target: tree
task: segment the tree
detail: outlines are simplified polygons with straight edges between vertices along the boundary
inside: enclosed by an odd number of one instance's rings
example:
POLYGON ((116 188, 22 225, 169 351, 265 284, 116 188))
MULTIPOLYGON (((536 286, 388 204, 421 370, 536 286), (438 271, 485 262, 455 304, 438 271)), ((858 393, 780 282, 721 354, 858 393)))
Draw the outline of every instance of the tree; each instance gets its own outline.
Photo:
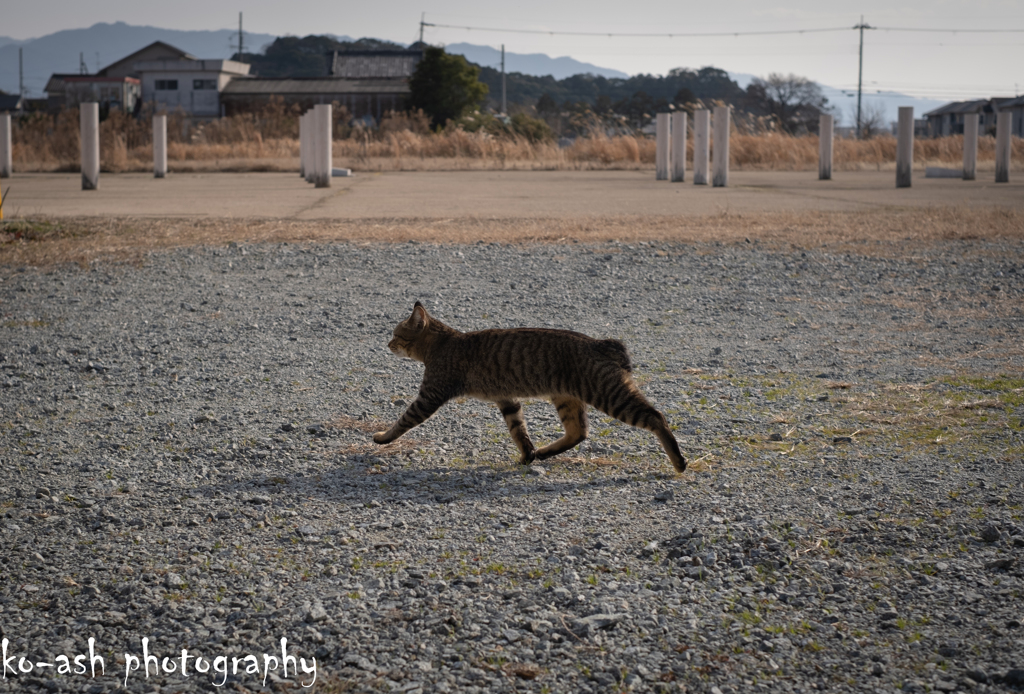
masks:
POLYGON ((558 110, 558 106, 554 99, 549 93, 546 92, 540 96, 536 104, 536 111, 543 116, 547 116, 557 114, 558 110))
POLYGON ((362 38, 355 41, 339 41, 330 36, 320 36, 311 35, 304 37, 286 36, 278 38, 264 48, 262 54, 245 53, 242 57, 235 53, 231 59, 251 64, 251 74, 267 77, 318 77, 327 75, 330 67, 328 55, 333 51, 358 50, 378 50, 382 49, 401 50, 402 45, 371 38, 362 38))
POLYGON ((861 130, 859 137, 866 139, 870 139, 877 136, 885 131, 885 118, 886 112, 884 106, 877 102, 866 104, 863 109, 860 124, 861 130))
POLYGON ((615 112, 624 116, 631 127, 638 130, 644 127, 655 117, 656 113, 667 109, 668 103, 665 98, 653 98, 642 90, 635 93, 627 99, 623 99, 615 103, 613 107, 615 112))
POLYGON ((479 106, 488 93, 488 86, 479 81, 479 68, 467 62, 463 56, 447 54, 442 47, 426 47, 423 57, 410 80, 410 108, 420 108, 431 117, 433 127, 443 126, 447 121, 457 119, 479 106))
POLYGON ((809 79, 791 74, 785 76, 777 73, 770 73, 766 79, 754 77, 746 91, 747 108, 752 112, 772 117, 783 131, 792 134, 803 132, 817 132, 819 114, 828 110, 828 101, 817 84, 809 79))

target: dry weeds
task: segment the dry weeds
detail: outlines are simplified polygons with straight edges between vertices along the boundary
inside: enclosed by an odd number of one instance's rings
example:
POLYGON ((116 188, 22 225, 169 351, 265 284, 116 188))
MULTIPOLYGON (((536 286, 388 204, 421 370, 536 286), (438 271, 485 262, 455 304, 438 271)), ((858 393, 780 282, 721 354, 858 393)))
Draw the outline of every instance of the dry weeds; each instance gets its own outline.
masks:
MULTIPOLYGON (((501 219, 459 218, 442 220, 421 218, 352 220, 207 219, 109 217, 13 220, 0 225, 0 265, 42 266, 71 263, 86 264, 99 260, 141 262, 149 252, 180 247, 272 242, 324 243, 329 242, 379 243, 427 242, 434 243, 595 243, 616 240, 703 244, 757 241, 771 247, 796 246, 808 248, 827 245, 830 251, 905 257, 937 240, 1024 239, 1024 212, 1016 210, 948 207, 889 211, 845 212, 810 211, 749 214, 726 213, 702 217, 670 216, 628 216, 568 219, 501 219)), ((971 248, 963 252, 982 253, 985 249, 971 248)))
MULTIPOLYGON (((483 131, 471 132, 453 128, 438 132, 427 132, 421 119, 405 114, 393 114, 376 130, 348 126, 346 115, 340 112, 335 122, 334 164, 363 171, 509 170, 652 169, 655 156, 655 141, 642 135, 609 137, 600 134, 576 139, 570 146, 562 148, 552 141, 535 141, 510 133, 498 137, 483 131)), ((299 152, 297 110, 275 100, 258 112, 190 126, 182 113, 168 114, 168 159, 171 172, 216 171, 297 171, 299 152)), ((78 111, 73 108, 53 117, 40 114, 13 122, 13 168, 20 172, 78 171, 79 165, 78 111)), ((812 135, 796 137, 775 132, 734 132, 730 136, 730 166, 737 170, 815 170, 818 160, 818 137, 812 135)), ((101 167, 104 172, 144 172, 152 170, 152 135, 149 116, 137 120, 115 111, 101 123, 101 167)), ((886 135, 867 140, 836 139, 834 147, 834 170, 894 169, 896 138, 886 135)), ((959 166, 962 161, 962 135, 942 138, 915 140, 914 166, 959 166)), ((994 169, 994 137, 979 139, 979 170, 994 169)), ((1024 169, 1024 140, 1013 138, 1011 162, 1014 169, 1024 169)), ((692 161, 692 136, 688 140, 688 161, 692 161)))

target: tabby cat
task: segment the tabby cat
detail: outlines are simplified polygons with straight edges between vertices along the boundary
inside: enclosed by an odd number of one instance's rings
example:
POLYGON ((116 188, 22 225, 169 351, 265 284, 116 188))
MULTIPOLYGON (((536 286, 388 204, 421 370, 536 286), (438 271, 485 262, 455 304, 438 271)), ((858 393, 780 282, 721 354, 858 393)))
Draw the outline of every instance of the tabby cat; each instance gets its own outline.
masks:
POLYGON ((632 379, 630 358, 624 345, 616 340, 597 340, 576 332, 550 329, 491 329, 463 334, 429 315, 418 300, 410 317, 395 328, 388 346, 393 353, 423 362, 425 370, 419 393, 393 426, 372 436, 377 444, 388 444, 427 419, 447 401, 464 395, 496 403, 521 454, 521 464, 556 455, 581 443, 587 436, 587 403, 622 422, 654 432, 677 472, 685 471, 686 462, 664 416, 645 399, 632 379), (519 398, 546 397, 556 406, 566 435, 536 450, 528 435, 519 398))

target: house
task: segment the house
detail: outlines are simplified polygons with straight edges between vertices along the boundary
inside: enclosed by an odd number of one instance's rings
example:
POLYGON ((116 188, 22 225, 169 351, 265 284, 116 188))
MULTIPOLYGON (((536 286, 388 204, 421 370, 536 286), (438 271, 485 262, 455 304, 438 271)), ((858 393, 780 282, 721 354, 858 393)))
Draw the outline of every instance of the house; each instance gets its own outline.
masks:
POLYGON ((379 50, 333 51, 327 55, 328 74, 322 77, 300 78, 262 78, 234 79, 222 92, 222 102, 227 115, 255 110, 268 103, 271 97, 281 97, 286 105, 296 104, 304 110, 318 104, 336 103, 346 108, 352 118, 359 120, 370 118, 378 122, 387 111, 404 109, 410 91, 408 82, 423 56, 423 49, 414 48, 407 50, 379 50))
POLYGON ((52 74, 44 88, 47 94, 47 112, 57 113, 66 108, 73 108, 84 102, 98 102, 102 110, 106 111, 112 109, 123 110, 133 112, 139 103, 141 95, 140 80, 134 77, 109 77, 74 73, 72 74, 52 74))
POLYGON ((0 91, 0 113, 21 113, 24 109, 24 100, 22 96, 15 94, 8 94, 0 91))
POLYGON ((135 62, 134 68, 141 76, 142 101, 159 109, 174 110, 180 108, 190 116, 200 118, 216 118, 225 114, 221 102, 221 93, 235 78, 248 76, 250 65, 230 60, 204 60, 188 57, 169 60, 147 60, 135 62))
POLYGON ((102 109, 117 108, 132 112, 143 103, 153 104, 157 109, 181 109, 193 117, 214 118, 221 116, 220 92, 234 77, 248 75, 248 64, 227 60, 201 60, 180 49, 160 41, 156 41, 90 75, 76 74, 53 74, 45 87, 48 97, 48 110, 53 113, 86 101, 98 101, 102 109))
POLYGON ((1011 135, 1022 138, 1024 138, 1024 96, 1019 96, 1000 104, 1000 111, 1009 111, 1012 113, 1011 126, 1011 135))
POLYGON ((986 99, 952 102, 929 112, 923 115, 928 121, 928 129, 931 137, 942 137, 951 135, 964 134, 964 115, 975 113, 979 115, 979 135, 994 135, 996 124, 996 114, 1007 102, 1016 102, 1017 98, 997 97, 986 99))
POLYGON ((94 76, 78 73, 52 74, 44 89, 47 94, 47 110, 54 114, 65 108, 72 108, 85 101, 98 101, 104 110, 112 108, 134 111, 141 99, 141 87, 140 76, 133 65, 140 60, 174 59, 193 58, 189 54, 159 40, 99 70, 94 76))
POLYGON ((334 51, 328 56, 331 68, 328 73, 332 76, 355 80, 409 80, 423 57, 424 51, 420 49, 408 50, 370 50, 334 51))
POLYGON ((377 121, 389 110, 402 110, 409 93, 408 83, 400 80, 355 80, 328 76, 316 78, 253 78, 232 80, 223 90, 221 97, 225 115, 254 111, 268 103, 272 97, 281 97, 286 106, 297 104, 303 111, 315 105, 336 103, 346 108, 351 116, 356 119, 372 118, 377 121))

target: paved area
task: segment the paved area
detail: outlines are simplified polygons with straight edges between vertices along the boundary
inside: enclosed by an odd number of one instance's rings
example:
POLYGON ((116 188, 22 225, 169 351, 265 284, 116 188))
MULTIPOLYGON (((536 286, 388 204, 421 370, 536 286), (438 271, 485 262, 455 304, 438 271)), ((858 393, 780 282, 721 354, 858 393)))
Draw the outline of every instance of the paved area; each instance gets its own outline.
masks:
POLYGON ((476 171, 470 172, 396 172, 359 174, 351 178, 335 178, 330 189, 316 189, 291 173, 215 173, 173 174, 163 180, 144 174, 102 174, 99 191, 82 191, 78 174, 17 174, 0 182, 4 190, 11 189, 4 210, 7 216, 131 216, 229 218, 254 217, 305 220, 387 218, 569 218, 617 215, 710 215, 723 212, 846 211, 914 208, 947 205, 1024 208, 1024 175, 1004 185, 987 180, 926 179, 919 173, 910 189, 895 189, 893 172, 838 172, 833 181, 818 181, 815 172, 733 172, 729 189, 654 181, 653 173, 629 171, 549 172, 476 171))

